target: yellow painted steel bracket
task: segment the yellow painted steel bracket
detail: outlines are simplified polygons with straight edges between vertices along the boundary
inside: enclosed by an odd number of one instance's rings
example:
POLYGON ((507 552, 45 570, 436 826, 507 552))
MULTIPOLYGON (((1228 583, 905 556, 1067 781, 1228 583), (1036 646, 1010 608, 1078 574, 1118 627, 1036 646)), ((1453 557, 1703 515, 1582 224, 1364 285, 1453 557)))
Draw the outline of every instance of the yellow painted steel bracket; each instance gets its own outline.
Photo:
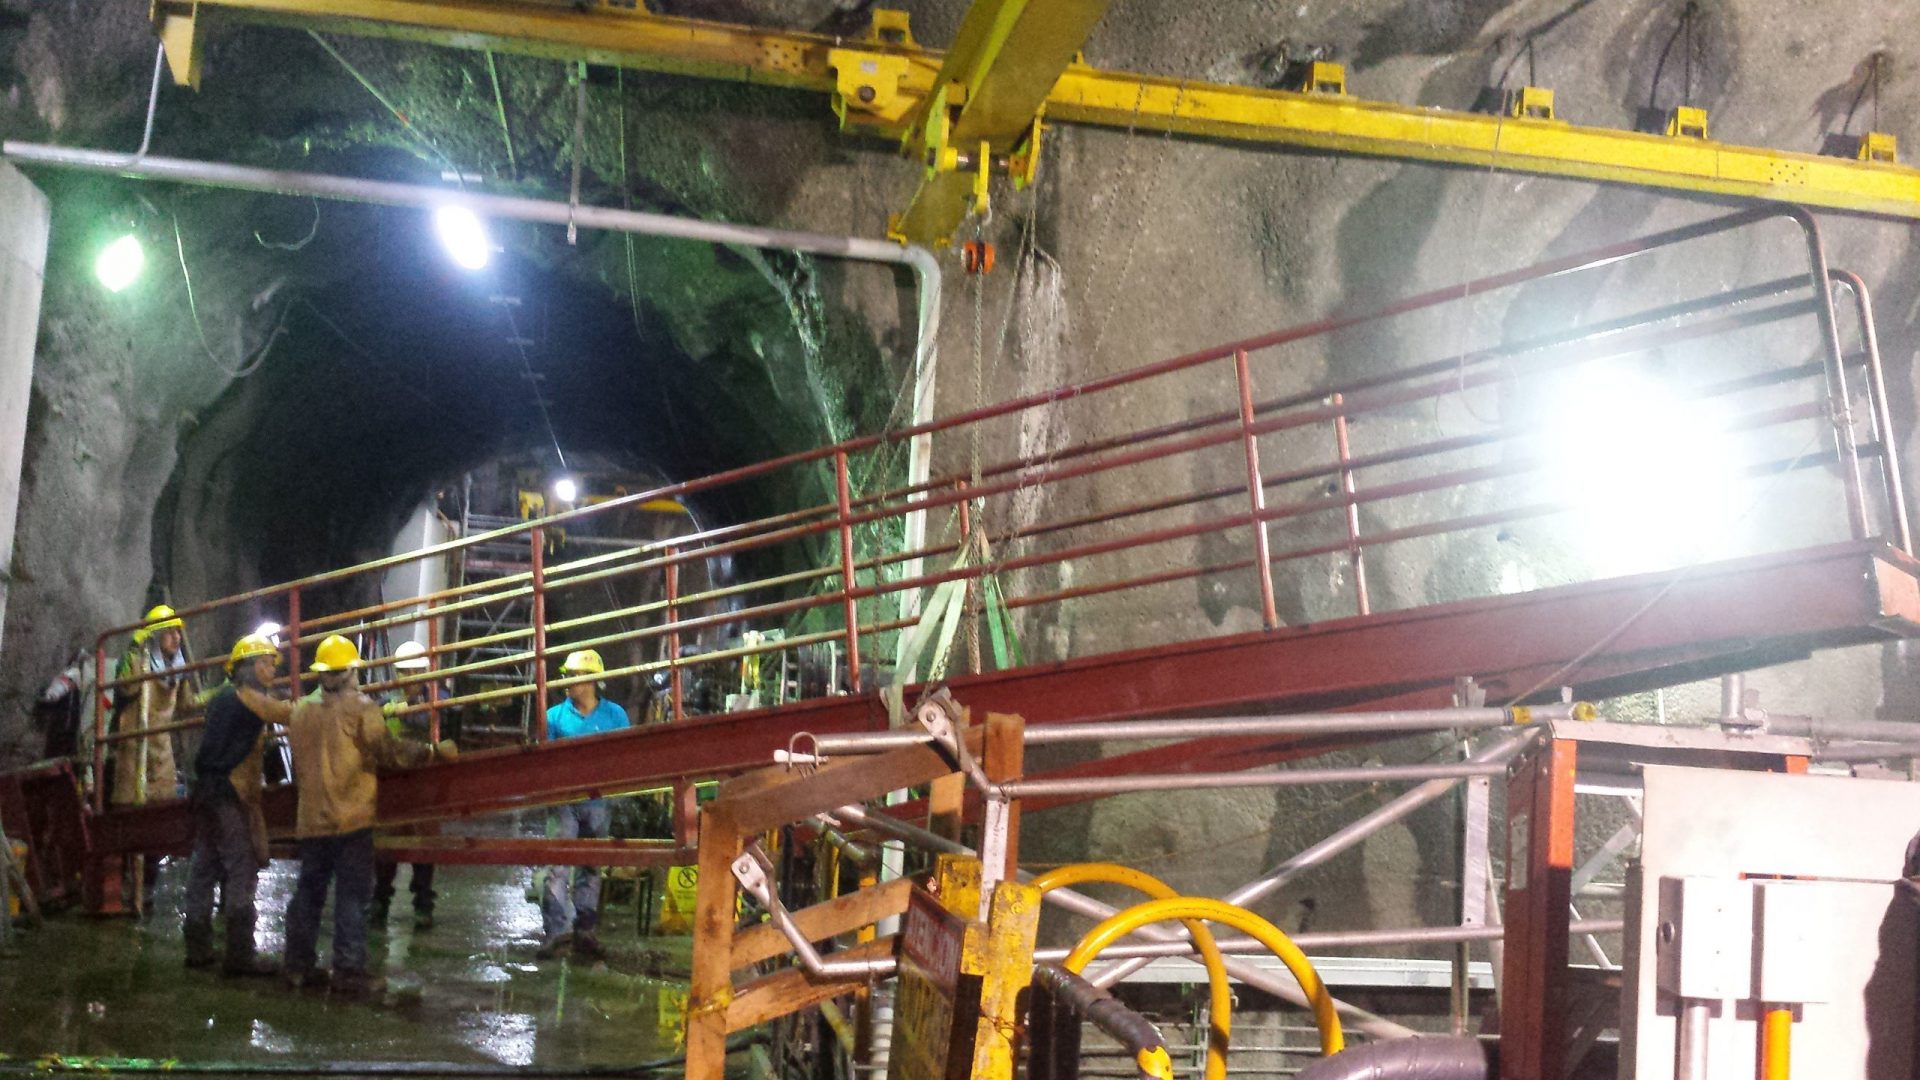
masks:
MULTIPOLYGON (((1920 220, 1920 170, 1898 164, 1892 137, 1874 132, 1862 138, 1857 158, 1839 158, 1722 143, 1707 138, 1704 114, 1673 115, 1673 136, 1580 126, 1558 118, 1550 92, 1528 87, 1502 116, 1405 106, 1331 93, 1275 90, 1153 77, 1069 63, 1039 104, 1020 115, 1018 127, 1000 130, 1010 113, 993 101, 969 109, 969 81, 940 82, 948 54, 916 46, 899 12, 877 11, 875 27, 863 40, 663 16, 595 1, 576 6, 532 0, 154 0, 152 9, 176 82, 197 86, 201 73, 200 36, 209 20, 228 19, 516 53, 811 91, 830 95, 845 128, 899 140, 920 129, 906 144, 925 169, 925 150, 992 141, 996 158, 1015 145, 1023 176, 1035 167, 1032 141, 1015 144, 1035 119, 1260 143, 1787 203, 1920 220), (951 138, 923 132, 937 111, 950 118, 951 138)), ((905 237, 936 243, 953 207, 973 196, 971 177, 930 177, 940 188, 942 212, 907 216, 905 237)), ((1020 80, 1030 83, 1038 61, 1013 49, 1007 56, 1020 80)), ((1090 6, 1073 4, 1083 19, 1090 6)))
POLYGON ((1200 919, 1227 925, 1246 933, 1268 948, 1292 973, 1311 1005, 1319 1035, 1323 1055, 1331 1056, 1344 1048, 1344 1036, 1332 996, 1306 956, 1287 935, 1265 919, 1245 909, 1212 898, 1184 897, 1172 899, 1154 900, 1120 912, 1097 925, 1072 950, 1061 966, 1077 975, 1108 946, 1145 925, 1168 921, 1200 919))
MULTIPOLYGON (((1230 1040, 1232 994, 1230 978, 1215 939, 1201 920, 1193 919, 1185 922, 1208 974, 1210 1023, 1205 1080, 1225 1080, 1230 1040)), ((1114 863, 1081 863, 1054 868, 1031 879, 1027 884, 1043 894, 1054 889, 1096 882, 1124 886, 1157 900, 1178 898, 1181 894, 1158 878, 1137 869, 1114 863)))

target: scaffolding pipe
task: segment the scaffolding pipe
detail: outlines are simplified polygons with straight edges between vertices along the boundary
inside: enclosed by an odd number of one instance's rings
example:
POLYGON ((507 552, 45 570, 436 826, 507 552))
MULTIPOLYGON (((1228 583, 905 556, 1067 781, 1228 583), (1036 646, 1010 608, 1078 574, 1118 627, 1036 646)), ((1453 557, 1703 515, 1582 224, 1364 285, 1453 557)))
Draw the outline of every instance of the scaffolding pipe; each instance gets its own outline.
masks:
MULTIPOLYGON (((871 812, 855 804, 832 811, 833 818, 870 827, 932 851, 973 856, 975 850, 880 812, 871 812)), ((1302 1008, 1310 1006, 1305 995, 1290 975, 1283 977, 1250 962, 1228 958, 1224 962, 1228 973, 1245 984, 1302 1008)), ((1418 1032, 1336 999, 1335 1004, 1348 1025, 1377 1039, 1409 1038, 1418 1032)), ((1102 921, 1119 910, 1066 887, 1050 890, 1042 898, 1068 910, 1102 921)), ((1186 948, 1188 939, 1178 938, 1163 926, 1143 926, 1133 936, 1158 941, 1177 941, 1186 948)), ((1020 877, 1025 881, 1036 876, 1022 871, 1020 877)))
MULTIPOLYGON (((1427 781, 1334 832, 1275 867, 1271 872, 1231 892, 1223 900, 1247 908, 1279 889, 1300 874, 1321 864, 1448 793, 1461 780, 1455 777, 1427 781)), ((1527 746, 1540 728, 1527 728, 1504 736, 1466 759, 1469 764, 1505 763, 1527 746)), ((1145 966, 1144 960, 1126 960, 1101 973, 1094 981, 1100 985, 1111 985, 1145 966)), ((1174 928, 1153 928, 1167 940, 1177 939, 1182 932, 1174 928)))
MULTIPOLYGON (((1293 933, 1292 940, 1303 949, 1333 949, 1488 942, 1504 940, 1503 927, 1482 925, 1293 933)), ((1196 954, 1191 941, 1131 942, 1102 950, 1101 961, 1126 959, 1187 958, 1196 954)), ((1622 919, 1583 919, 1570 922, 1570 935, 1591 935, 1621 933, 1625 927, 1622 919)), ((1264 953, 1267 949, 1253 938, 1237 936, 1215 938, 1223 954, 1232 956, 1264 953)), ((1037 963, 1055 963, 1063 960, 1070 950, 1061 946, 1035 950, 1037 963)))
POLYGON ((1920 723, 1899 721, 1817 719, 1812 717, 1769 715, 1763 728, 1767 734, 1807 737, 1821 742, 1834 741, 1881 742, 1899 744, 1910 747, 1920 744, 1920 723))
MULTIPOLYGON (((1530 707, 1444 709, 1314 713, 1259 717, 1244 716, 1115 721, 1028 727, 1024 737, 1028 746, 1084 742, 1171 740, 1216 737, 1341 734, 1385 734, 1448 730, 1482 730, 1541 722, 1593 719, 1593 706, 1581 702, 1530 707)), ((886 752, 932 741, 924 731, 897 731, 814 736, 814 741, 821 756, 886 752)), ((1920 725, 1915 725, 1916 738, 1920 738, 1920 725)))
POLYGON ((1257 787, 1284 787, 1326 784, 1448 780, 1504 775, 1505 763, 1475 763, 1469 764, 1385 765, 1312 769, 1287 769, 1265 772, 1187 773, 1018 781, 999 784, 1000 793, 1009 798, 1098 796, 1181 790, 1208 790, 1257 787))

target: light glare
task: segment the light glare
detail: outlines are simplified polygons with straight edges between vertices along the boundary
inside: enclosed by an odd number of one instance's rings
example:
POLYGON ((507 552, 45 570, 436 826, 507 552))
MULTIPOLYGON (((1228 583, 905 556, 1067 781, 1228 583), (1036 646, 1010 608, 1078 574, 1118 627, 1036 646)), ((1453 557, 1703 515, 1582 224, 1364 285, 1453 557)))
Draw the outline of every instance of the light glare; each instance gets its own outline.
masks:
POLYGON ((128 234, 118 238, 102 249, 96 259, 95 270, 98 280, 110 293, 119 293, 131 285, 142 273, 145 263, 144 251, 136 236, 128 234))
POLYGON ((1703 402, 1683 400, 1669 386, 1635 371, 1588 369, 1576 373, 1564 386, 1565 409, 1577 419, 1571 433, 1554 441, 1552 478, 1560 497, 1574 504, 1576 525, 1594 569, 1601 574, 1624 574, 1664 569, 1721 555, 1731 546, 1739 471, 1729 449, 1725 419, 1703 402))
POLYGON ((477 271, 487 266, 491 255, 491 244, 483 223, 470 209, 458 206, 444 206, 435 211, 434 219, 436 232, 442 244, 455 264, 467 270, 477 271))
POLYGON ((261 624, 252 631, 255 635, 273 640, 277 643, 277 637, 283 629, 282 625, 276 622, 268 621, 261 624))
POLYGON ((555 482, 553 486, 554 495, 561 501, 571 503, 576 499, 578 493, 576 481, 567 477, 562 477, 555 482))

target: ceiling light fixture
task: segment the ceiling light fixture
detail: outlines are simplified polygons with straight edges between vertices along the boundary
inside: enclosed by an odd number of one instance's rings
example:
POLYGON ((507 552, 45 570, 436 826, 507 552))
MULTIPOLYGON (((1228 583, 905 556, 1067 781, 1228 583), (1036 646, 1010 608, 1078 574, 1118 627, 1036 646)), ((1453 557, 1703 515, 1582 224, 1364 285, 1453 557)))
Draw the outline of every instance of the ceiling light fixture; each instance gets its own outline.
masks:
POLYGON ((144 251, 137 237, 130 233, 117 238, 102 249, 96 258, 94 266, 97 279, 111 293, 122 292, 136 281, 145 267, 144 251))
POLYGON ((485 226, 474 212, 462 206, 443 206, 434 211, 434 224, 436 233, 446 251, 455 264, 467 270, 475 271, 485 268, 490 261, 492 248, 485 226))

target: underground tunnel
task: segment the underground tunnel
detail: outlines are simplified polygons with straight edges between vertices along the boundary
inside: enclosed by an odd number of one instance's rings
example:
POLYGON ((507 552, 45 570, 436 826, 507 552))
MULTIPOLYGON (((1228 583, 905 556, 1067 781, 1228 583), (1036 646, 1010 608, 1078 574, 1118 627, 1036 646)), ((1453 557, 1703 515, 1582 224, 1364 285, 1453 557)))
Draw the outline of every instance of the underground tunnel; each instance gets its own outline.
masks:
POLYGON ((1748 1077, 1912 1075, 1916 954, 1913 636, 1920 616, 1901 455, 1911 457, 1920 294, 1912 71, 1886 19, 1772 3, 1207 5, 805 0, 34 3, 0 3, 0 549, 0 1073, 50 1067, 243 1075, 1150 1076, 1748 1077), (1203 964, 1186 927, 1204 919, 1228 955, 1203 964))

